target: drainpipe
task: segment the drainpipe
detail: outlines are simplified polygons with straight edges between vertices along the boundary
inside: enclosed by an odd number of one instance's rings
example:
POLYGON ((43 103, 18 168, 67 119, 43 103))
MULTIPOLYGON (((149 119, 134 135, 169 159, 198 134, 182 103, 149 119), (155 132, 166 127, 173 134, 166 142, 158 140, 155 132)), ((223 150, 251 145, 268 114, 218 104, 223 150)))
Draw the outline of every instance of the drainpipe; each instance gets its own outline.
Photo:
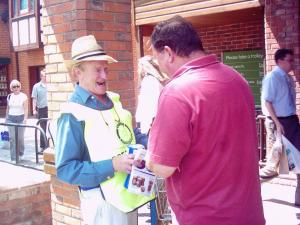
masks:
POLYGON ((16 79, 19 81, 20 81, 20 77, 19 66, 19 61, 18 52, 15 52, 15 56, 16 66, 16 77, 17 75, 16 79))

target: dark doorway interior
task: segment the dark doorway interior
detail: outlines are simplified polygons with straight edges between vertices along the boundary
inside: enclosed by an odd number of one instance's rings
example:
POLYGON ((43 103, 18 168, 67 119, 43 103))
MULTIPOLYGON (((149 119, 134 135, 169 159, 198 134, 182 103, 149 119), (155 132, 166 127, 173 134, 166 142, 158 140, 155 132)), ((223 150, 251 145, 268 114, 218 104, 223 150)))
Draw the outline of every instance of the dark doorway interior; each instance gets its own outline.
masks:
POLYGON ((32 115, 33 115, 32 112, 33 111, 32 106, 32 102, 31 95, 34 84, 40 81, 40 72, 43 68, 44 70, 44 66, 40 65, 42 66, 33 66, 29 67, 29 89, 30 93, 28 94, 31 96, 28 96, 29 100, 29 114, 32 115))

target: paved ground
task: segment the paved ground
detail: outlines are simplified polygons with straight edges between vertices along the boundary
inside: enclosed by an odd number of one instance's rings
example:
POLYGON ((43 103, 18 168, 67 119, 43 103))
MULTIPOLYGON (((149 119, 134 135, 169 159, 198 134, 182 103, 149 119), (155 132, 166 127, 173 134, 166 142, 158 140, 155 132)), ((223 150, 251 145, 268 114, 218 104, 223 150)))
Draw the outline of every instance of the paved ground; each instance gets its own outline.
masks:
POLYGON ((265 217, 266 221, 266 225, 300 225, 300 208, 295 206, 294 203, 295 187, 268 183, 262 183, 262 194, 264 210, 265 217))
MULTIPOLYGON (((276 178, 262 182, 262 195, 264 210, 266 221, 266 225, 300 225, 300 208, 294 206, 295 183, 295 177, 294 173, 289 175, 282 175, 276 178)), ((43 161, 42 156, 39 156, 39 163, 35 164, 34 135, 34 129, 30 128, 27 128, 25 134, 25 154, 24 159, 20 161, 19 165, 33 168, 39 170, 43 170, 43 161)), ((2 173, 1 181, 5 182, 9 181, 8 177, 4 174, 13 174, 14 167, 8 166, 7 168, 6 163, 12 163, 10 160, 10 153, 8 148, 0 148, 0 170, 2 171, 6 170, 6 173, 2 173)), ((150 213, 149 206, 147 205, 139 209, 139 225, 150 225, 150 213)), ((36 119, 29 119, 27 124, 36 125, 36 119)), ((32 171, 32 175, 36 176, 37 171, 28 170, 25 172, 32 171)), ((7 189, 10 184, 6 183, 6 187, 7 189)), ((0 126, 0 130, 1 132, 4 128, 0 126)), ((0 118, 0 123, 5 120, 0 118)), ((0 184, 0 189, 4 187, 0 184)), ((249 216, 252 214, 249 211, 249 216)))
MULTIPOLYGON (((36 163, 35 158, 35 129, 33 128, 26 128, 24 138, 25 148, 24 155, 23 159, 19 162, 19 165, 36 169, 41 170, 43 169, 43 165, 44 161, 43 160, 42 155, 39 155, 39 163, 36 163)), ((1 142, 0 145, 0 161, 6 162, 14 164, 16 163, 10 160, 10 154, 9 145, 6 141, 5 143, 1 142)), ((36 125, 37 119, 28 119, 27 121, 27 125, 36 125)), ((7 128, 3 126, 0 126, 0 131, 7 130, 7 128)), ((4 118, 0 118, 0 122, 4 123, 4 118)), ((39 134, 38 137, 39 139, 39 134)))

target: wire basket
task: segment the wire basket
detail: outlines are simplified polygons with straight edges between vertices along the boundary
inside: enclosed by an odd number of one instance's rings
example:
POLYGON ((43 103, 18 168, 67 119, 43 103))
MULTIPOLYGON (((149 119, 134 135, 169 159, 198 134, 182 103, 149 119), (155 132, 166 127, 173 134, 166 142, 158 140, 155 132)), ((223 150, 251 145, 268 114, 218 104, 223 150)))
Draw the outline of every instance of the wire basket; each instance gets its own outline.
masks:
POLYGON ((162 178, 157 177, 156 179, 156 183, 154 187, 154 191, 155 191, 157 197, 156 199, 156 203, 158 219, 163 225, 167 225, 172 222, 171 211, 171 209, 168 202, 165 186, 165 180, 162 178))

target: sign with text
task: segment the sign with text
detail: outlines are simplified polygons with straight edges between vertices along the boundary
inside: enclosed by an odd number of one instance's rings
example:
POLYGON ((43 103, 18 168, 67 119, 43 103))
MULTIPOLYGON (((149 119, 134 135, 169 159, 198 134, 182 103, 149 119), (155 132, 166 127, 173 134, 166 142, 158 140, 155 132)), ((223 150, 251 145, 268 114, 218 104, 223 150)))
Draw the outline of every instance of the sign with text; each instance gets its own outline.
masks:
POLYGON ((252 50, 250 51, 243 51, 227 52, 223 52, 222 55, 222 59, 223 63, 232 67, 240 73, 248 82, 252 90, 254 97, 255 101, 255 105, 256 107, 260 107, 260 101, 261 89, 262 79, 264 75, 263 52, 264 51, 258 50, 252 50))

